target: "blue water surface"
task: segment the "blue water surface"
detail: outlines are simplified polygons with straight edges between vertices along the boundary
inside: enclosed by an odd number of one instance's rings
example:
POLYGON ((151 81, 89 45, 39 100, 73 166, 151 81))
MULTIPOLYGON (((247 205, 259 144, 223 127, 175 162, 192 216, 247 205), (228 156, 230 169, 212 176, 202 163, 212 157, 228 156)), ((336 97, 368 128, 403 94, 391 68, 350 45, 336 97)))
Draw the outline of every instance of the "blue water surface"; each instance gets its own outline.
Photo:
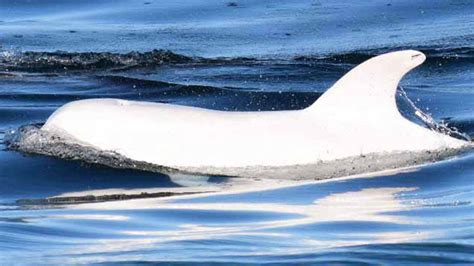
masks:
MULTIPOLYGON (((228 1, 212 0, 138 1, 86 0, 82 1, 42 0, 0 0, 0 264, 132 264, 162 262, 181 264, 355 264, 474 264, 474 152, 467 152, 445 161, 372 175, 321 181, 254 180, 220 177, 177 177, 132 170, 122 170, 12 151, 6 148, 5 135, 20 126, 44 122, 51 113, 65 103, 80 99, 108 97, 171 103, 232 111, 300 109, 310 105, 343 74, 366 59, 384 52, 405 49, 419 49, 427 55, 427 61, 404 79, 401 84, 410 99, 433 118, 474 137, 474 2, 469 0, 332 1, 246 0, 228 1), (143 192, 200 193, 187 195, 79 203, 46 203, 46 198, 96 195, 139 194, 143 192)), ((400 101, 401 112, 406 106, 400 101)))

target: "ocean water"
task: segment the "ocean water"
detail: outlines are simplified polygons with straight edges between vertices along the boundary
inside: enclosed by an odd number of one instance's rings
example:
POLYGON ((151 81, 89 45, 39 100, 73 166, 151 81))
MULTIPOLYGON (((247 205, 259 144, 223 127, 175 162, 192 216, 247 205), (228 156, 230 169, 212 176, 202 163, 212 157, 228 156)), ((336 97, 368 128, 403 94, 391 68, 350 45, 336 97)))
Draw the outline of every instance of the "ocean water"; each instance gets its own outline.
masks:
MULTIPOLYGON (((333 83, 355 65, 379 53, 403 49, 419 49, 427 55, 427 61, 403 79, 401 86, 411 101, 438 122, 474 138, 474 2, 469 0, 327 1, 176 0, 112 1, 0 0, 0 264, 134 264, 160 262, 180 264, 392 264, 474 264, 474 153, 468 151, 448 160, 408 168, 321 181, 275 180, 196 176, 169 176, 141 171, 125 170, 16 152, 7 148, 5 135, 21 126, 44 123, 48 116, 61 105, 74 100, 107 97, 162 102, 233 111, 301 109, 310 105, 333 83)), ((399 95, 399 108, 407 117, 416 120, 405 97, 399 95)))

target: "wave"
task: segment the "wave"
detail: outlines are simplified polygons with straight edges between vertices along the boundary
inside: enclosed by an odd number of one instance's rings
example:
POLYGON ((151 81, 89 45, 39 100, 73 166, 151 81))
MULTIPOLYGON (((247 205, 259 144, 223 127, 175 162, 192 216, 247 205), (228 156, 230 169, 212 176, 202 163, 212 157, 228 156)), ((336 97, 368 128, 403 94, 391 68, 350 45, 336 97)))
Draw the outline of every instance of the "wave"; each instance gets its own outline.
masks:
POLYGON ((187 63, 193 61, 193 58, 187 56, 174 53, 168 50, 154 50, 146 52, 112 53, 108 52, 94 52, 74 53, 58 51, 56 52, 32 52, 32 51, 20 53, 12 52, 6 52, 0 53, 0 69, 18 71, 56 71, 79 70, 96 70, 135 67, 148 67, 161 65, 167 63, 187 63))
POLYGON ((227 57, 212 58, 194 57, 176 53, 169 50, 159 49, 145 52, 132 51, 127 53, 97 52, 71 52, 59 51, 53 52, 31 51, 22 52, 10 51, 0 51, 0 76, 16 76, 9 71, 44 72, 59 72, 84 70, 88 71, 103 70, 121 71, 129 69, 155 67, 167 64, 184 64, 188 63, 203 64, 241 64, 259 62, 259 59, 246 57, 225 58, 227 57))
MULTIPOLYGON (((283 61, 289 63, 354 64, 358 64, 372 57, 391 51, 409 49, 419 50, 426 54, 429 59, 425 64, 448 64, 452 62, 461 62, 474 63, 474 47, 468 44, 464 46, 449 47, 437 46, 422 46, 418 45, 408 46, 385 47, 330 54, 298 55, 286 59, 276 58, 234 57, 227 57, 207 58, 180 54, 167 50, 157 49, 145 52, 132 51, 127 53, 95 52, 66 52, 62 51, 50 52, 36 52, 32 51, 22 52, 12 52, 6 51, 0 52, 0 70, 3 76, 11 75, 8 71, 45 72, 59 72, 84 70, 88 71, 105 70, 123 71, 128 69, 154 67, 166 64, 185 64, 218 65, 273 64, 277 64, 283 61)), ((474 37, 465 37, 469 39, 474 39, 474 37)))
POLYGON ((437 63, 440 61, 448 62, 453 61, 465 61, 474 62, 474 47, 457 47, 453 48, 433 47, 428 47, 406 46, 408 47, 384 48, 380 48, 364 50, 354 52, 354 51, 343 53, 324 55, 297 56, 293 58, 294 61, 315 62, 330 62, 335 63, 358 64, 375 56, 392 51, 409 49, 418 50, 424 53, 429 59, 426 63, 437 63))

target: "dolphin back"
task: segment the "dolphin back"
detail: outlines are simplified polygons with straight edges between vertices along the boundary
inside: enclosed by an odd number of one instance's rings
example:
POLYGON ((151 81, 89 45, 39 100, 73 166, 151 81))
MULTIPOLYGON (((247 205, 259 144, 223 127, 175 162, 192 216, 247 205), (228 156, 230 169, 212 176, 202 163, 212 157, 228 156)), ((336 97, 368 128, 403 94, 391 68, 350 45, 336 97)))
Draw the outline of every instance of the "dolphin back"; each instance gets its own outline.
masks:
MULTIPOLYGON (((192 173, 240 176, 277 176, 286 175, 294 177, 333 176, 338 173, 342 175, 409 165, 440 158, 442 154, 453 154, 453 150, 461 149, 469 143, 418 125, 404 118, 398 110, 395 99, 398 84, 404 75, 424 61, 425 57, 421 52, 409 50, 384 54, 370 59, 355 67, 339 80, 311 106, 302 110, 258 112, 229 112, 166 104, 109 99, 95 99, 72 102, 58 109, 41 129, 41 138, 33 145, 40 153, 62 157, 66 152, 57 149, 70 147, 71 157, 97 162, 104 156, 94 159, 87 159, 88 150, 93 150, 95 155, 105 153, 118 155, 121 162, 131 159, 130 165, 152 165, 192 173), (347 171, 340 171, 342 167, 348 167, 347 171), (57 137, 44 138, 49 134, 57 137), (300 174, 303 165, 305 170, 300 174)), ((31 143, 35 138, 28 138, 31 143)))

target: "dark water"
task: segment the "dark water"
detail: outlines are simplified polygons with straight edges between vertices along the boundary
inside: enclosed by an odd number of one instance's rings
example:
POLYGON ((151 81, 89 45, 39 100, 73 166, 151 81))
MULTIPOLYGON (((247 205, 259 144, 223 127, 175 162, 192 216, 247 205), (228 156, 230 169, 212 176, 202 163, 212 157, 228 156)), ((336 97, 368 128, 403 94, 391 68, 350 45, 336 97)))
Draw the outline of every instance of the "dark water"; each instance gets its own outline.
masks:
MULTIPOLYGON (((107 97, 175 103, 224 110, 275 110, 304 108, 316 100, 328 87, 353 66, 372 56, 388 51, 409 48, 424 51, 428 58, 424 65, 408 75, 401 84, 412 101, 439 122, 443 122, 473 137, 474 131, 474 2, 467 0, 437 1, 237 1, 112 1, 108 0, 80 1, 0 1, 0 171, 0 264, 130 263, 159 262, 218 264, 238 263, 445 264, 474 264, 474 153, 468 152, 450 160, 399 171, 319 182, 299 182, 210 177, 168 176, 129 170, 120 170, 39 156, 28 155, 6 150, 4 135, 19 126, 42 122, 62 104, 78 99, 107 97), (82 204, 46 203, 38 199, 59 196, 136 194, 210 192, 183 196, 110 201, 82 204)), ((405 102, 399 101, 401 111, 407 111, 405 102)))

